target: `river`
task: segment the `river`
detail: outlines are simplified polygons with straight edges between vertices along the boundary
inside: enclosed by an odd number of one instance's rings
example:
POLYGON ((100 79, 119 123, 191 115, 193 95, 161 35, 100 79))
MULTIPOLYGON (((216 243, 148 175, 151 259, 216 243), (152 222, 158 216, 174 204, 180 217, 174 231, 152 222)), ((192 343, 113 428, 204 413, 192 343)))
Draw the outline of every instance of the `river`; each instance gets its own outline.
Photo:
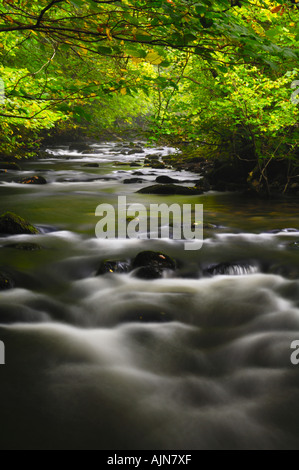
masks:
POLYGON ((100 143, 92 145, 92 152, 84 153, 64 147, 51 149, 47 159, 22 163, 22 171, 1 175, 0 194, 0 213, 12 210, 39 227, 43 233, 35 236, 21 235, 0 238, 1 266, 16 278, 16 288, 0 292, 0 339, 5 344, 6 364, 0 367, 0 393, 1 415, 0 448, 5 450, 140 449, 299 449, 299 367, 291 363, 291 343, 299 338, 299 201, 272 201, 250 200, 235 194, 210 192, 200 196, 153 196, 136 194, 137 190, 164 174, 183 181, 198 181, 198 176, 188 172, 138 167, 133 164, 154 153, 167 154, 175 149, 145 149, 145 153, 127 155, 123 148, 114 143, 100 143), (129 203, 199 203, 204 205, 204 247, 198 251, 184 251, 182 240, 102 240, 95 237, 96 207, 103 203, 116 204, 119 195, 127 197, 129 203), (152 281, 139 279, 129 274, 95 275, 102 261, 107 259, 122 260, 131 259, 144 250, 160 251, 178 260, 180 268, 179 274, 152 281), (22 185, 12 181, 35 174, 46 177, 48 184, 42 186, 22 185), (27 242, 39 244, 42 249, 35 251, 22 251, 6 245, 27 242), (142 172, 143 183, 123 184, 124 179, 136 177, 135 172, 142 172), (211 267, 226 262, 224 275, 212 275, 211 267), (99 168, 86 168, 85 163, 99 163, 99 168))

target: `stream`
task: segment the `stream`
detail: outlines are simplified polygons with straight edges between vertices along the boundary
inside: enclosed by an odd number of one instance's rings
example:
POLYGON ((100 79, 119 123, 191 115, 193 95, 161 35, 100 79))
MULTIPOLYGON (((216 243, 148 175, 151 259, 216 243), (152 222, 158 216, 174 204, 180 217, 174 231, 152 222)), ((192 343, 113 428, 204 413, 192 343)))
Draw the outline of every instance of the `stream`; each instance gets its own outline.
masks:
POLYGON ((158 176, 166 175, 179 180, 182 185, 192 186, 200 177, 193 173, 139 166, 143 159, 156 154, 166 155, 176 150, 171 148, 145 149, 134 155, 128 146, 115 143, 99 143, 90 145, 90 153, 64 147, 48 149, 48 158, 21 163, 22 171, 8 171, 0 175, 0 215, 7 211, 15 212, 40 228, 40 235, 0 236, 1 269, 11 274, 16 281, 16 288, 0 292, 0 339, 5 345, 5 365, 0 366, 0 392, 1 414, 0 448, 7 450, 106 450, 283 449, 299 449, 299 367, 291 363, 291 343, 299 339, 299 200, 266 201, 247 199, 236 194, 209 192, 200 196, 159 196, 136 193, 144 186, 154 184, 158 176), (126 239, 107 240, 95 238, 95 210, 99 204, 111 204, 116 208, 118 196, 126 196, 128 203, 204 204, 204 247, 198 251, 185 251, 183 241, 167 239, 148 240, 126 239), (152 281, 140 279, 131 274, 109 274, 95 276, 103 260, 130 260, 144 250, 159 251, 177 260, 180 268, 177 273, 152 281), (44 176, 48 185, 23 185, 15 181, 33 175, 44 176), (36 243, 42 248, 35 251, 16 250, 17 243, 36 243), (140 183, 124 184, 125 179, 141 178, 140 183), (99 164, 94 169, 85 164, 99 164))

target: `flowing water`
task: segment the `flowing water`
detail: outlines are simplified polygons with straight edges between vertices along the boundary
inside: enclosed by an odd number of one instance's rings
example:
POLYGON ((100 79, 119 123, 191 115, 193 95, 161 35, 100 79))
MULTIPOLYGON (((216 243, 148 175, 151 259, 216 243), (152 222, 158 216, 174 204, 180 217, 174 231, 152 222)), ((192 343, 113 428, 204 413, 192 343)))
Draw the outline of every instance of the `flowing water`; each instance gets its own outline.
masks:
MULTIPOLYGON (((276 449, 299 448, 299 368, 291 363, 291 343, 299 338, 299 203, 295 201, 252 201, 233 194, 208 193, 202 196, 147 196, 135 192, 164 173, 185 182, 199 179, 192 173, 134 167, 132 163, 158 150, 146 150, 145 154, 127 155, 115 144, 94 144, 92 153, 84 154, 64 148, 52 150, 47 159, 23 164, 22 172, 6 173, 0 185, 0 212, 13 211, 40 227, 42 234, 35 236, 13 236, 0 238, 1 268, 15 278, 17 288, 0 293, 0 340, 5 343, 6 365, 0 366, 0 393, 1 415, 0 448, 5 449, 179 449, 276 449), (100 240, 95 238, 95 208, 102 203, 117 204, 118 195, 127 196, 129 202, 203 203, 206 222, 205 241, 201 251, 185 252, 183 242, 172 240, 100 240), (129 274, 95 275, 102 261, 107 259, 124 260, 131 259, 143 250, 161 251, 177 259, 180 267, 177 274, 155 281, 143 281, 129 274), (42 186, 21 185, 13 181, 34 174, 44 176, 49 184, 42 186), (41 250, 23 252, 10 245, 26 242, 40 244, 41 250), (133 178, 136 171, 142 171, 143 183, 123 184, 124 179, 133 178), (98 168, 89 168, 83 165, 92 162, 100 163, 98 168), (116 160, 127 165, 117 167, 116 160)), ((166 148, 158 151, 164 154, 174 150, 166 148)))

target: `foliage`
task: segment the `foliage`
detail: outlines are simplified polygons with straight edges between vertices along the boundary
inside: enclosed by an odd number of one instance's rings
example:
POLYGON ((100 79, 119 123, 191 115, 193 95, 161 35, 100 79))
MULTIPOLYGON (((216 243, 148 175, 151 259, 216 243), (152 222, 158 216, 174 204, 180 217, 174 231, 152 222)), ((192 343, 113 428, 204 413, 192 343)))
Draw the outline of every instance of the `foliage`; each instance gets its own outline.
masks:
POLYGON ((298 108, 290 101, 292 81, 298 78, 298 7, 296 0, 287 0, 282 4, 268 0, 249 0, 237 1, 221 0, 193 2, 185 0, 83 0, 1 0, 0 5, 0 75, 5 84, 6 102, 0 108, 0 122, 2 133, 0 140, 0 152, 9 155, 31 155, 40 138, 41 130, 50 130, 56 125, 92 128, 94 134, 121 122, 131 122, 135 116, 149 117, 152 139, 170 135, 174 141, 197 141, 208 156, 227 152, 241 159, 249 152, 250 157, 260 160, 286 155, 294 159, 294 149, 298 135, 298 108))

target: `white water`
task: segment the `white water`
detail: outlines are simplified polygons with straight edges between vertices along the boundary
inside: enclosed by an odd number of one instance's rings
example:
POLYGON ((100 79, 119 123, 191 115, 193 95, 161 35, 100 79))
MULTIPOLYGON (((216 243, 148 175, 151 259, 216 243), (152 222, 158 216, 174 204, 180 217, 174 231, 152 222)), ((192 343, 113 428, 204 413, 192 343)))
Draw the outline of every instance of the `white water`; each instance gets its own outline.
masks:
MULTIPOLYGON (((190 254, 183 251, 183 243, 173 241, 97 240, 88 235, 69 231, 67 222, 64 229, 34 237, 34 242, 42 245, 43 251, 30 253, 15 252, 3 246, 18 242, 32 242, 32 236, 0 238, 1 262, 19 274, 17 288, 0 294, 0 340, 5 343, 6 365, 0 367, 1 449, 177 449, 276 449, 299 448, 299 382, 298 368, 290 363, 291 343, 299 338, 299 294, 298 251, 289 248, 299 237, 296 233, 255 233, 245 230, 229 232, 228 227, 208 234, 203 250, 190 254), (175 257, 183 263, 177 276, 151 282, 138 280, 131 275, 94 276, 103 259, 130 259, 145 249, 160 250, 175 257), (201 277, 207 266, 227 262, 235 263, 229 272, 230 276, 201 277)), ((42 207, 50 205, 49 196, 60 198, 62 206, 72 193, 73 182, 58 191, 56 182, 41 188, 21 188, 33 217, 42 224, 52 221, 51 211, 43 217, 36 202, 37 194, 42 207)), ((1 195, 9 204, 21 196, 3 193, 15 185, 4 184, 1 195)), ((94 203, 99 197, 90 194, 90 186, 85 183, 80 190, 94 203)), ((80 206, 74 223, 80 227, 80 206)), ((108 182, 110 186, 116 184, 115 191, 119 193, 120 183, 108 182)), ((132 192, 135 187, 121 190, 132 192)))

